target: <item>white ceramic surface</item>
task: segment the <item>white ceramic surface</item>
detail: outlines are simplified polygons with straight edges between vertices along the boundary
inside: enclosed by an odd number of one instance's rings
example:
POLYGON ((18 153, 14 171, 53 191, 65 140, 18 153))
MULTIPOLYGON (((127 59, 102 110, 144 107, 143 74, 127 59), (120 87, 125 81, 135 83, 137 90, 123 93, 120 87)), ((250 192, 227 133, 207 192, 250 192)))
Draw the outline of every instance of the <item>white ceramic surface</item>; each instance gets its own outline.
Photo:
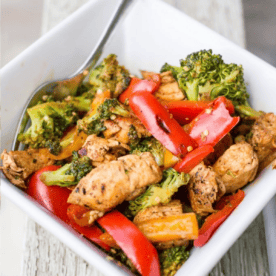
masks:
MULTIPOLYGON (((213 49, 214 53, 221 53, 225 61, 244 65, 245 77, 251 96, 251 103, 257 109, 276 112, 276 96, 275 89, 276 69, 258 58, 170 6, 158 0, 139 0, 134 6, 121 26, 117 29, 116 34, 104 50, 103 57, 110 53, 114 53, 118 55, 120 63, 124 64, 134 74, 139 74, 139 69, 145 69, 153 71, 159 71, 164 62, 178 65, 181 58, 192 52, 202 49, 213 49)), ((92 0, 26 50, 1 70, 2 109, 2 148, 10 149, 18 118, 26 101, 30 94, 38 85, 47 80, 64 77, 74 72, 85 60, 91 49, 95 44, 118 1, 112 1, 110 5, 106 6, 107 0, 92 0)), ((263 208, 276 191, 276 172, 269 167, 249 186, 245 189, 246 193, 245 199, 203 248, 193 250, 192 255, 176 275, 192 275, 197 276, 206 275, 263 208)), ((30 216, 90 263, 107 275, 125 275, 122 269, 98 254, 98 250, 91 244, 71 233, 59 220, 52 217, 41 207, 32 201, 21 191, 3 179, 2 184, 2 192, 30 216)))

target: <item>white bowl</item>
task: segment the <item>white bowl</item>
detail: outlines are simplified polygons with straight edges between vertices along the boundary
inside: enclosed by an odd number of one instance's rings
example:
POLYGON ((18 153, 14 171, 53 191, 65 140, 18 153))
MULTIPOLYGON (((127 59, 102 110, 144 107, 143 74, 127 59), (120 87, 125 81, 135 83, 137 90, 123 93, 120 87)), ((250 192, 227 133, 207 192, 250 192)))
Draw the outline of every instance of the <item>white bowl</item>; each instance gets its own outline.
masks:
MULTIPOLYGON (((111 41, 104 50, 103 57, 110 53, 116 53, 121 64, 125 65, 134 74, 139 74, 140 69, 158 71, 165 62, 178 66, 180 58, 185 58, 187 54, 203 49, 213 49, 213 52, 221 54, 226 62, 242 64, 244 68, 246 84, 249 83, 250 101, 255 109, 276 112, 276 96, 275 89, 276 69, 258 58, 172 7, 158 0, 141 0, 136 3, 117 30, 111 41)), ((15 133, 15 128, 24 105, 33 90, 44 81, 70 75, 83 63, 102 32, 115 7, 119 1, 109 1, 107 6, 105 1, 92 0, 55 28, 40 39, 7 65, 1 70, 2 80, 2 147, 1 151, 5 148, 9 150, 15 133)), ((176 275, 189 275, 198 276, 207 274, 254 219, 276 192, 276 173, 269 166, 254 182, 245 188, 246 196, 240 205, 218 230, 208 243, 202 248, 193 250, 191 256, 176 275)), ((73 233, 57 219, 50 216, 48 212, 29 198, 26 194, 3 178, 2 185, 2 192, 37 222, 60 239, 64 243, 91 264, 107 275, 126 275, 125 270, 106 260, 104 255, 95 246, 73 233)))

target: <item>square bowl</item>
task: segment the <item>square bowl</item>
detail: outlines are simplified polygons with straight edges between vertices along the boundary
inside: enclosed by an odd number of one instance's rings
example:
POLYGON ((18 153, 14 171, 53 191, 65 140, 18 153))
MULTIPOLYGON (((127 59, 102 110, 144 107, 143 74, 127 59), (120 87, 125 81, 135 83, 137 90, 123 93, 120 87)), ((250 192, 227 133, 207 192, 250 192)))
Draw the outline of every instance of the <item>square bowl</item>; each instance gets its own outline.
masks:
MULTIPOLYGON (((139 74, 140 69, 158 72, 165 62, 178 66, 179 58, 183 58, 188 54, 203 49, 213 49, 213 52, 221 54, 227 63, 233 63, 242 64, 244 68, 245 80, 249 85, 250 101, 255 109, 276 113, 276 96, 275 89, 276 69, 265 62, 167 4, 157 0, 141 0, 136 2, 124 19, 105 48, 102 57, 114 52, 118 56, 120 63, 126 66, 132 74, 139 74)), ((2 82, 1 86, 2 94, 2 149, 10 150, 17 123, 25 103, 33 90, 42 83, 49 80, 68 76, 75 72, 86 59, 102 32, 115 7, 121 1, 108 1, 92 0, 81 8, 31 46, 7 65, 1 71, 2 82)), ((256 180, 245 188, 246 196, 242 203, 223 224, 204 247, 193 249, 190 257, 177 273, 177 275, 191 275, 198 276, 207 274, 254 219, 276 192, 276 172, 269 167, 260 174, 256 180)), ((130 272, 107 260, 105 254, 83 238, 73 232, 58 219, 53 217, 42 207, 28 197, 25 193, 2 178, 2 193, 22 209, 32 218, 96 268, 107 275, 126 275, 130 272)))

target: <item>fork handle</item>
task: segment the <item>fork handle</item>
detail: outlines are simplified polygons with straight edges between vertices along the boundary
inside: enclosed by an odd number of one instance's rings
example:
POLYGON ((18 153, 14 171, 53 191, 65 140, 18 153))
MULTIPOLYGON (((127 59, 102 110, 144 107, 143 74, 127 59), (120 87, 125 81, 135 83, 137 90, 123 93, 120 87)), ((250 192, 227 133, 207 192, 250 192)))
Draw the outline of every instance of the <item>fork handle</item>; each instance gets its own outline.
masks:
POLYGON ((122 0, 120 4, 117 8, 108 24, 99 40, 97 44, 94 48, 90 55, 84 63, 73 76, 74 76, 81 73, 85 70, 93 68, 96 64, 101 56, 102 53, 105 45, 108 40, 111 36, 115 28, 120 22, 123 16, 126 12, 130 5, 137 0, 122 0))

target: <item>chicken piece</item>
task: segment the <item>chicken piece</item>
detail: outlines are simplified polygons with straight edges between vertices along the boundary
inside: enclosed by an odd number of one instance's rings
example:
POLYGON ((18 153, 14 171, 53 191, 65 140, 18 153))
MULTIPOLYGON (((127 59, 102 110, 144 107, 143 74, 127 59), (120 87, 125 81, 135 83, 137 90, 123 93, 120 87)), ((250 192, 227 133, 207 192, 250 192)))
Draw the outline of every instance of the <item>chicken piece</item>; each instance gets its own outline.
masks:
POLYGON ((276 116, 272 113, 267 113, 260 116, 254 123, 251 131, 252 135, 248 142, 252 145, 254 150, 257 154, 259 160, 260 166, 260 170, 261 170, 271 163, 276 157, 276 116))
MULTIPOLYGON (((160 74, 161 78, 161 83, 159 89, 154 93, 155 97, 162 101, 176 101, 183 100, 185 97, 183 93, 179 87, 177 82, 174 78, 171 72, 172 71, 168 71, 160 74)), ((155 73, 145 71, 141 71, 142 76, 146 79, 149 74, 153 74, 155 73)))
POLYGON ((68 198, 68 203, 77 204, 85 207, 104 212, 109 211, 122 202, 127 198, 136 190, 158 182, 162 179, 162 172, 151 153, 145 152, 139 156, 135 155, 128 155, 118 158, 118 160, 112 161, 101 165, 94 169, 83 178, 80 181, 68 198))
POLYGON ((114 120, 106 120, 103 125, 107 128, 103 133, 105 138, 112 138, 122 143, 127 144, 131 141, 130 140, 129 133, 132 127, 134 127, 136 131, 139 138, 143 137, 147 137, 151 136, 151 135, 141 122, 136 116, 126 117, 119 117, 119 116, 114 120))
POLYGON ((226 193, 234 192, 238 189, 242 187, 255 178, 258 168, 259 164, 257 154, 253 150, 252 146, 246 142, 243 141, 233 145, 228 149, 225 152, 216 162, 213 167, 214 171, 220 176, 226 188, 226 193))
POLYGON ((192 210, 198 214, 203 216, 208 214, 214 212, 212 205, 218 199, 225 193, 225 189, 222 182, 212 168, 213 167, 206 167, 203 162, 202 162, 193 169, 190 173, 191 177, 188 186, 189 194, 192 210))
POLYGON ((83 149, 85 149, 86 155, 92 160, 92 164, 95 166, 114 160, 116 160, 119 156, 124 155, 130 150, 129 146, 123 143, 117 141, 113 139, 106 139, 99 137, 95 135, 91 135, 89 136, 88 136, 83 146, 83 149))
POLYGON ((21 188, 27 188, 25 184, 25 180, 34 172, 46 166, 54 164, 54 160, 48 157, 44 154, 42 150, 36 149, 29 149, 25 151, 13 151, 7 152, 5 149, 1 155, 1 159, 3 160, 3 165, 1 168, 6 177, 10 180, 10 182, 17 186, 21 188))
MULTIPOLYGON (((182 209, 182 205, 180 201, 178 200, 174 200, 169 203, 165 205, 152 206, 141 211, 136 215, 133 222, 134 224, 138 224, 149 219, 151 219, 170 216, 182 214, 183 213, 182 209)), ((183 246, 181 245, 187 246, 189 242, 188 240, 184 239, 177 239, 179 240, 174 240, 163 242, 154 243, 154 244, 156 248, 161 250, 176 246, 183 246)))
POLYGON ((180 201, 181 200, 173 200, 167 204, 162 204, 155 206, 149 207, 145 209, 138 212, 133 221, 134 224, 137 224, 147 220, 152 219, 169 216, 182 214, 183 212, 182 205, 180 201))
POLYGON ((272 163, 272 169, 276 169, 276 158, 272 163))

